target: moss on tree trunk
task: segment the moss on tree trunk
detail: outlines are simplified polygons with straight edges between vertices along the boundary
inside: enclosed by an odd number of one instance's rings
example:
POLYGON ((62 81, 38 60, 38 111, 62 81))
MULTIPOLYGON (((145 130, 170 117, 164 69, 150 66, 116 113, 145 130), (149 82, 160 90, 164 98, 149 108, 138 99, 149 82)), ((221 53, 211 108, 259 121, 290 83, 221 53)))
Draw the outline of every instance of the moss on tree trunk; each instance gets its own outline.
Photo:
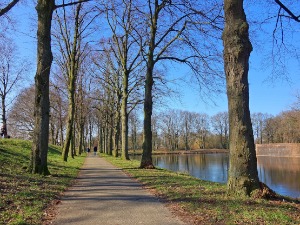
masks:
POLYGON ((38 16, 37 45, 37 69, 35 77, 35 107, 34 111, 35 121, 35 125, 33 137, 32 151, 30 164, 29 169, 31 173, 37 173, 46 175, 50 173, 49 172, 47 165, 48 142, 49 134, 49 110, 50 106, 49 99, 49 80, 50 70, 53 58, 51 48, 51 28, 52 16, 55 4, 54 0, 39 0, 36 7, 37 12, 38 16))
POLYGON ((224 0, 225 24, 225 28, 223 34, 225 71, 226 75, 229 114, 230 140, 230 163, 228 175, 228 194, 249 196, 254 191, 259 189, 259 182, 257 170, 257 162, 249 106, 249 90, 248 79, 249 59, 252 48, 248 32, 248 25, 243 7, 243 0, 224 0))

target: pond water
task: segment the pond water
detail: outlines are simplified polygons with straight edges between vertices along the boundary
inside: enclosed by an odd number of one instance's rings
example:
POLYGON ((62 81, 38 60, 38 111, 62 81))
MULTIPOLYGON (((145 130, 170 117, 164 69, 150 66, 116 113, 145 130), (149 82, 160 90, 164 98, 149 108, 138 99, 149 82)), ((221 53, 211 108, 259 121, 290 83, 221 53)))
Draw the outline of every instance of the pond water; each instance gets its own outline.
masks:
MULTIPOLYGON (((158 167, 174 171, 178 171, 186 173, 198 178, 215 182, 226 183, 227 181, 227 173, 229 166, 229 155, 226 153, 214 153, 210 154, 184 154, 178 155, 174 154, 164 155, 153 155, 153 164, 158 167)), ((295 198, 300 198, 300 157, 280 157, 258 156, 258 172, 260 181, 267 184, 268 186, 279 194, 289 196, 295 198)), ((140 156, 136 156, 133 158, 140 160, 140 156)))

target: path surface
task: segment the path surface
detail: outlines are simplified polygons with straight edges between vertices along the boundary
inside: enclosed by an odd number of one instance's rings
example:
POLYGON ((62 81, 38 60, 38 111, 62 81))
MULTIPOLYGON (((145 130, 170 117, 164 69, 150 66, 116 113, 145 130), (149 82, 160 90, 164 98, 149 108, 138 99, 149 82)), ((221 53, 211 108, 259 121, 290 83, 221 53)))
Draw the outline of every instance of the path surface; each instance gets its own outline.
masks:
POLYGON ((160 202, 137 182, 130 178, 119 169, 97 156, 89 156, 86 159, 83 167, 79 174, 77 182, 65 192, 61 202, 57 207, 58 214, 52 224, 59 225, 71 224, 74 225, 133 225, 139 224, 148 225, 183 225, 184 223, 177 218, 160 202))

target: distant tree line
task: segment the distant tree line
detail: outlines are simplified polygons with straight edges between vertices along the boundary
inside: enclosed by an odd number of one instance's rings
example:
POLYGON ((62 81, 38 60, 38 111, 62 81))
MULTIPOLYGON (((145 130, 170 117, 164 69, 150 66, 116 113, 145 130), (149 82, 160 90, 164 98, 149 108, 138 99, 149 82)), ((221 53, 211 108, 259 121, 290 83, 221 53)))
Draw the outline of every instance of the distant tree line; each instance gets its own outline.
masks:
POLYGON ((291 109, 291 110, 281 112, 279 115, 275 116, 269 115, 271 114, 254 113, 252 116, 253 129, 255 137, 256 143, 262 144, 269 143, 300 143, 300 130, 299 126, 300 122, 300 110, 291 109))
MULTIPOLYGON (((211 116, 205 113, 199 113, 182 110, 173 109, 169 109, 154 114, 152 123, 153 135, 153 147, 154 151, 158 149, 175 150, 207 149, 216 148, 227 149, 229 146, 229 125, 227 112, 221 112, 211 116)), ((121 137, 117 130, 121 129, 120 124, 115 121, 119 119, 117 108, 109 106, 101 108, 95 106, 104 99, 92 95, 83 99, 81 92, 86 92, 81 85, 81 89, 77 90, 77 99, 76 110, 81 113, 77 115, 74 127, 78 136, 82 122, 84 129, 84 139, 81 143, 79 138, 74 138, 73 152, 77 151, 81 145, 91 148, 94 144, 99 145, 100 149, 110 154, 117 154, 120 149, 121 137)), ((255 139, 255 143, 259 144, 274 143, 300 143, 300 111, 296 109, 290 109, 275 116, 265 113, 255 113, 251 114, 253 131, 255 139)), ((9 115, 9 121, 10 133, 13 137, 18 138, 32 140, 32 135, 34 118, 30 109, 33 104, 33 99, 28 96, 34 96, 34 86, 21 91, 13 105, 9 115)), ((53 85, 50 93, 51 105, 50 136, 50 143, 60 145, 65 142, 67 125, 66 121, 67 115, 67 98, 64 99, 58 90, 53 85)), ((128 148, 134 150, 141 149, 143 140, 142 118, 140 108, 136 108, 129 116, 128 123, 128 148)))

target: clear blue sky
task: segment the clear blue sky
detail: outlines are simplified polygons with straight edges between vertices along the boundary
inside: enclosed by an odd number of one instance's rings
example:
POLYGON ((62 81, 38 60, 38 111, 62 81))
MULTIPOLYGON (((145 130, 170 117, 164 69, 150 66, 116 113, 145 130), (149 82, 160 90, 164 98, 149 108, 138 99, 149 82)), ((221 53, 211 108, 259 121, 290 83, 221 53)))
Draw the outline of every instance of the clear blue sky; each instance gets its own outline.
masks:
MULTIPOLYGON (((285 110, 288 110, 292 103, 296 101, 296 94, 300 88, 299 64, 291 58, 288 62, 289 82, 283 79, 271 80, 271 68, 267 68, 263 66, 266 59, 263 55, 267 50, 261 48, 261 46, 267 47, 269 52, 272 45, 262 45, 262 41, 258 45, 254 44, 254 49, 251 55, 250 60, 249 82, 250 86, 250 108, 251 112, 261 112, 276 115, 285 110)), ((16 22, 14 26, 15 30, 12 33, 20 51, 20 55, 32 61, 32 70, 28 75, 29 80, 33 83, 36 63, 36 44, 35 39, 36 33, 34 23, 35 25, 35 10, 33 7, 31 11, 18 4, 13 11, 14 18, 16 22)), ((187 85, 182 85, 181 94, 182 96, 181 101, 177 101, 171 100, 169 105, 174 108, 196 112, 203 112, 212 115, 227 110, 227 98, 225 94, 221 95, 214 99, 215 103, 209 101, 205 102, 199 97, 197 91, 187 85)), ((267 40, 270 42, 273 40, 267 40)))
MULTIPOLYGON (((250 108, 251 113, 260 112, 274 115, 274 116, 279 114, 283 111, 290 109, 292 104, 297 100, 296 96, 300 89, 300 84, 299 65, 296 60, 290 59, 290 61, 286 72, 289 73, 279 77, 274 78, 272 75, 272 68, 267 68, 263 66, 264 60, 261 56, 259 51, 255 50, 255 45, 252 54, 251 52, 249 74, 250 108)), ((181 94, 181 100, 177 101, 171 100, 171 106, 179 109, 197 112, 206 113, 210 115, 213 115, 219 112, 227 111, 227 97, 225 93, 218 96, 214 99, 215 103, 206 100, 206 98, 202 99, 199 96, 197 92, 197 87, 190 87, 187 85, 182 85, 181 94)))

